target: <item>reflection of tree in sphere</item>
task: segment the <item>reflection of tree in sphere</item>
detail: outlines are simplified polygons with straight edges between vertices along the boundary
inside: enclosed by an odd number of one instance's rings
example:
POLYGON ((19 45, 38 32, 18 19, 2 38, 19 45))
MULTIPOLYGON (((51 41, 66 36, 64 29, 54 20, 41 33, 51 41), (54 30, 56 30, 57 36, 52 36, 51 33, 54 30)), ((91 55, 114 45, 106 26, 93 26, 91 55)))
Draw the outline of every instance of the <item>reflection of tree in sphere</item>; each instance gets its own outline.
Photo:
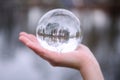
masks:
POLYGON ((40 20, 37 27, 36 34, 37 38, 40 43, 40 45, 49 50, 60 52, 64 52, 73 51, 78 45, 80 41, 81 43, 82 34, 81 36, 80 22, 79 20, 74 14, 67 10, 63 9, 55 9, 53 10, 52 10, 45 14, 40 20))

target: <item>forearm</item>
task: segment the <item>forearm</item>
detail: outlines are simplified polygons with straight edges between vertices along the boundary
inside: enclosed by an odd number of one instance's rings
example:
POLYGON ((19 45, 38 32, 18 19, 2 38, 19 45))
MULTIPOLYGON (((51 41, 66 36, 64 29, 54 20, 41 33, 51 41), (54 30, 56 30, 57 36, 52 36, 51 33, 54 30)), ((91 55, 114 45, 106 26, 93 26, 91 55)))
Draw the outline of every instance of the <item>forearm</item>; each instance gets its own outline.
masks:
POLYGON ((80 67, 80 72, 83 78, 83 80, 104 80, 104 78, 101 71, 100 67, 96 59, 91 59, 86 63, 84 63, 84 65, 80 67))

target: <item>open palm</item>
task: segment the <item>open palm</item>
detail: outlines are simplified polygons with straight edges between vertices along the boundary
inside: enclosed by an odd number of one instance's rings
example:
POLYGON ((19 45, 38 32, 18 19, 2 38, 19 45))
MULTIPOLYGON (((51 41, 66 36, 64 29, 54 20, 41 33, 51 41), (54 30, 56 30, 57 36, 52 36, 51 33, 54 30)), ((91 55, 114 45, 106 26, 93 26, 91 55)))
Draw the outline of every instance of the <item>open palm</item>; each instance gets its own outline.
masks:
POLYGON ((89 49, 85 46, 81 44, 82 45, 79 45, 77 49, 74 51, 66 53, 60 53, 48 50, 42 47, 41 47, 36 38, 34 35, 23 32, 21 32, 19 38, 19 40, 23 42, 25 45, 31 49, 37 54, 41 57, 46 60, 54 66, 60 66, 67 67, 76 68, 76 69, 80 68, 80 64, 85 63, 84 61, 86 61, 85 58, 90 55, 91 55, 91 53, 89 49))

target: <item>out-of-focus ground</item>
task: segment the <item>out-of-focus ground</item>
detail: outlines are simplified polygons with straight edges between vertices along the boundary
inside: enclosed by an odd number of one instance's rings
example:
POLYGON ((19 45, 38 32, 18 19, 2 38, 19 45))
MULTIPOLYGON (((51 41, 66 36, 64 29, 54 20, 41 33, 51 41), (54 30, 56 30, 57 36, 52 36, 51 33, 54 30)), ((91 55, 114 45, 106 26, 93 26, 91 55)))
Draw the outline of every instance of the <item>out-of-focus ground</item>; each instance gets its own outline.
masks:
POLYGON ((83 41, 82 43, 88 46, 92 51, 100 64, 103 73, 105 78, 105 80, 119 80, 120 78, 120 25, 120 1, 118 0, 0 0, 0 80, 82 80, 79 71, 67 68, 52 67, 51 65, 39 57, 33 52, 22 44, 18 39, 19 32, 24 31, 29 32, 27 33, 35 34, 37 23, 41 16, 46 12, 52 9, 59 8, 64 8, 69 10, 73 12, 80 20, 83 33, 83 41))

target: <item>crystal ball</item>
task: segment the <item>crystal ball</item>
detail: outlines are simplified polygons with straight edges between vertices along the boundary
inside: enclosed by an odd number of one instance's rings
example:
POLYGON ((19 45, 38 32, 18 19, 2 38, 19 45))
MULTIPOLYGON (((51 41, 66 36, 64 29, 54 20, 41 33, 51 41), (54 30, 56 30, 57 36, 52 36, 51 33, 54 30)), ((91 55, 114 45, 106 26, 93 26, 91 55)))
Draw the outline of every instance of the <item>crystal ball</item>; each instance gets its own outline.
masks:
POLYGON ((47 12, 47 13, 42 16, 38 23, 36 31, 36 36, 38 41, 42 47, 52 51, 55 51, 61 53, 69 52, 75 50, 80 43, 81 43, 82 37, 80 25, 80 21, 79 20, 71 11, 64 9, 54 9, 47 12))

